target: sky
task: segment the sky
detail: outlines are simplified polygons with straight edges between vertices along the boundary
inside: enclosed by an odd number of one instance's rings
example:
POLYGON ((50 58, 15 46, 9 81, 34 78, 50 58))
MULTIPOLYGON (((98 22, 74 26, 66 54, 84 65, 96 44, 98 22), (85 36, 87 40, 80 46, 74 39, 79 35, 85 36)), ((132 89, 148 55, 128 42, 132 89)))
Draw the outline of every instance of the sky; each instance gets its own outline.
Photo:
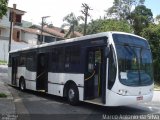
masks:
MULTIPOLYGON (((22 19, 28 21, 35 23, 33 24, 37 24, 41 23, 41 17, 46 16, 51 16, 48 18, 46 18, 46 22, 51 23, 55 26, 60 27, 64 22, 63 23, 63 18, 68 14, 72 12, 74 12, 76 16, 82 15, 80 11, 82 10, 82 3, 86 3, 91 7, 89 8, 94 9, 89 11, 89 12, 91 16, 89 19, 96 19, 100 17, 101 16, 103 17, 105 14, 105 12, 103 12, 113 5, 113 0, 9 0, 9 7, 12 7, 14 3, 17 4, 17 9, 23 10, 26 11, 26 12, 22 19)), ((146 0, 145 5, 152 10, 154 16, 157 16, 155 15, 160 14, 160 8, 159 6, 160 0, 146 0)))
POLYGON ((160 0, 146 0, 145 4, 147 8, 151 9, 154 17, 157 17, 155 16, 160 15, 160 0))

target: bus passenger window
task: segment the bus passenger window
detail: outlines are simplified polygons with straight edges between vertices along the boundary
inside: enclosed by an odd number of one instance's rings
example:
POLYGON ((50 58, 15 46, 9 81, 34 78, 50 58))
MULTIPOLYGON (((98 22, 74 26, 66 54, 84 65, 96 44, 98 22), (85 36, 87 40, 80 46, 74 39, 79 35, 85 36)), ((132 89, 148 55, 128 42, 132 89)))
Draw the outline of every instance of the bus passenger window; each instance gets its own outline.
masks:
POLYGON ((25 58, 26 57, 22 56, 20 57, 19 58, 19 66, 24 66, 25 64, 25 58))
POLYGON ((95 65, 94 60, 94 52, 92 51, 89 52, 88 63, 88 72, 93 72, 94 68, 94 63, 95 65))
POLYGON ((79 72, 80 68, 79 70, 80 66, 80 47, 77 45, 73 46, 70 46, 65 48, 65 71, 68 72, 79 72))
POLYGON ((55 72, 57 71, 58 57, 58 53, 56 48, 55 47, 52 51, 52 65, 48 67, 51 67, 52 71, 55 72))
POLYGON ((32 55, 34 54, 28 54, 26 60, 26 69, 30 70, 31 71, 35 71, 36 69, 35 61, 36 61, 34 56, 32 55))
POLYGON ((71 57, 71 51, 70 47, 66 47, 65 50, 65 71, 69 71, 70 65, 71 59, 70 61, 71 57))

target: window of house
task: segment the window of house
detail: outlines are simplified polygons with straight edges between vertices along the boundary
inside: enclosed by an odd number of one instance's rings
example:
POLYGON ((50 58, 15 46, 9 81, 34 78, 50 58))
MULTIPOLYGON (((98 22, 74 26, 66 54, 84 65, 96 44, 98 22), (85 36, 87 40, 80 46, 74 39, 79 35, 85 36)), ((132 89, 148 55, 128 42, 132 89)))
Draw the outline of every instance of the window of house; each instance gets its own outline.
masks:
POLYGON ((20 31, 17 31, 17 39, 21 38, 20 37, 20 31))

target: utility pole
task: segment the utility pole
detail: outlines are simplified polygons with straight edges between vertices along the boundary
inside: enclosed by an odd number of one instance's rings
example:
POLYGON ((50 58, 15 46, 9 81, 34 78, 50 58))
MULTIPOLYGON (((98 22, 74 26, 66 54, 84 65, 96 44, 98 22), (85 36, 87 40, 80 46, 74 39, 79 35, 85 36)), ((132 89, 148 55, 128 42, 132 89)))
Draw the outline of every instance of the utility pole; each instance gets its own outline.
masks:
POLYGON ((82 14, 84 14, 85 18, 85 22, 83 35, 86 35, 87 21, 87 17, 90 16, 88 12, 90 10, 94 10, 90 8, 86 3, 82 3, 82 7, 85 9, 81 10, 82 14))
POLYGON ((48 18, 49 17, 51 16, 43 16, 42 18, 42 22, 41 25, 42 23, 41 28, 41 39, 40 44, 44 43, 43 34, 44 21, 44 19, 48 18))
POLYGON ((11 50, 11 43, 13 31, 13 23, 15 23, 15 14, 16 4, 13 4, 13 9, 10 9, 10 34, 9 39, 8 52, 11 50))

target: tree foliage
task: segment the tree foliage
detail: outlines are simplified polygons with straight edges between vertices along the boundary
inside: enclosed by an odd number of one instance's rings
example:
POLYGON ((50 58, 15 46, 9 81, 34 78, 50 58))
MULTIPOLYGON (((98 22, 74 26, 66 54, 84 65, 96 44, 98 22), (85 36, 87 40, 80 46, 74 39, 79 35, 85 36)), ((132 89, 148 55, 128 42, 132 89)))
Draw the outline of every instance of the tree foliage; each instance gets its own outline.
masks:
POLYGON ((153 22, 153 15, 151 9, 146 8, 146 6, 142 5, 140 5, 136 7, 134 11, 133 11, 129 17, 131 21, 132 26, 133 24, 134 32, 135 34, 140 35, 140 34, 144 28, 148 27, 149 23, 153 22))
POLYGON ((158 22, 160 22, 160 14, 155 17, 156 22, 160 23, 158 22))
POLYGON ((7 8, 7 0, 0 0, 0 20, 5 14, 6 16, 7 8))
POLYGON ((88 34, 92 34, 102 32, 111 31, 115 31, 130 32, 128 33, 132 32, 132 29, 130 25, 125 21, 121 21, 109 19, 108 20, 102 19, 96 19, 98 20, 93 20, 88 24, 87 33, 88 34))
POLYGON ((154 71, 154 78, 156 82, 157 80, 157 83, 160 78, 160 24, 156 25, 157 24, 148 24, 150 25, 146 28, 144 28, 141 34, 141 36, 145 37, 149 42, 152 52, 153 59, 154 71))
POLYGON ((132 8, 138 5, 143 5, 145 1, 146 0, 114 0, 113 5, 113 6, 109 8, 106 12, 108 17, 117 19, 118 20, 128 20, 128 16, 131 14, 131 10, 134 9, 132 8))
POLYGON ((69 14, 63 18, 64 23, 65 22, 62 26, 63 29, 64 27, 69 26, 69 30, 66 34, 65 37, 68 37, 70 34, 70 37, 74 37, 74 35, 75 27, 79 25, 79 21, 82 20, 83 20, 85 19, 81 16, 76 17, 74 13, 71 13, 69 14))
MULTIPOLYGON (((154 75, 154 79, 157 81, 159 81, 160 77, 160 22, 158 25, 153 23, 153 15, 151 9, 148 9, 144 4, 145 0, 114 0, 113 6, 106 11, 108 16, 108 18, 106 19, 102 19, 92 20, 89 24, 88 22, 87 34, 93 34, 101 32, 110 31, 115 31, 130 32, 128 33, 134 32, 134 33, 143 37, 147 39, 150 45, 153 57, 154 75)), ((83 24, 75 28, 82 33, 83 28, 83 24)), ((158 16, 154 19, 159 22, 160 20, 160 15, 156 15, 158 16)))

